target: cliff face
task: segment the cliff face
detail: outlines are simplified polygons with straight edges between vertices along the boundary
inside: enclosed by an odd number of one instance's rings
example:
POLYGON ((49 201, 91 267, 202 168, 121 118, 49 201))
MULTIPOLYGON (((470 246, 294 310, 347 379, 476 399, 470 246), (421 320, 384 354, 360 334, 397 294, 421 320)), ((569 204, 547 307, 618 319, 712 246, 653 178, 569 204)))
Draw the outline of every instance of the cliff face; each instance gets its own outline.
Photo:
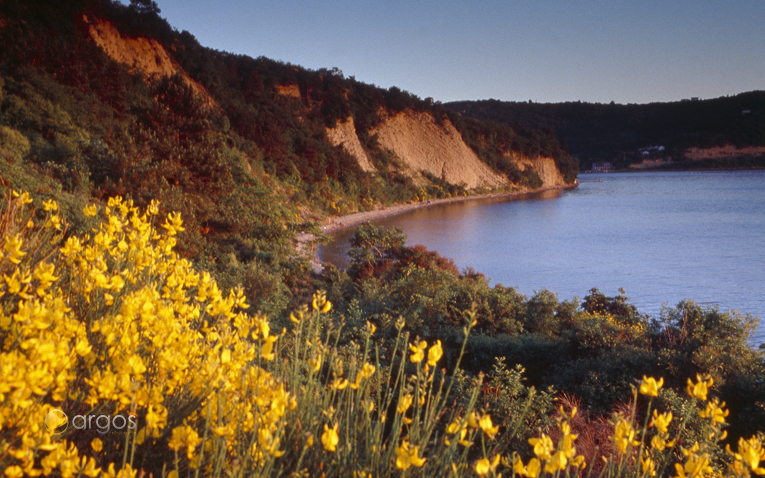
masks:
POLYGON ((535 171, 542 181, 544 188, 565 186, 566 184, 563 176, 557 167, 553 158, 545 157, 540 157, 533 159, 523 156, 512 154, 511 158, 516 165, 521 171, 525 171, 531 169, 535 171))
POLYGON ((382 147, 392 151, 413 172, 426 171, 453 184, 461 184, 468 188, 500 186, 506 184, 506 179, 493 171, 477 157, 475 153, 465 144, 456 128, 446 119, 442 125, 438 125, 430 113, 406 112, 386 117, 380 125, 371 131, 371 134, 377 134, 379 143, 382 147))
POLYGON ((375 172, 376 169, 369 159, 361 144, 356 132, 354 122, 352 117, 348 117, 345 121, 337 123, 336 128, 328 128, 326 132, 328 139, 333 146, 341 146, 358 161, 359 165, 364 172, 375 172))
POLYGON ((179 73, 187 85, 192 88, 203 101, 208 108, 217 108, 215 101, 202 86, 187 75, 184 70, 174 63, 169 54, 157 40, 140 37, 134 38, 124 37, 111 22, 85 16, 83 19, 89 26, 90 35, 97 45, 112 59, 128 66, 132 71, 140 71, 148 76, 161 77, 168 77, 179 73))
MULTIPOLYGON (((446 119, 440 126, 429 113, 417 112, 405 112, 385 116, 380 125, 370 131, 370 135, 377 134, 379 145, 395 154, 405 168, 404 173, 417 180, 422 170, 454 184, 463 185, 467 188, 496 187, 507 185, 508 181, 504 176, 495 172, 479 159, 475 153, 467 146, 453 124, 446 119)), ((334 146, 341 146, 357 160, 360 167, 366 172, 376 172, 356 134, 353 118, 349 117, 334 128, 327 128, 327 137, 334 146)), ((542 187, 556 187, 566 185, 563 177, 552 158, 542 157, 531 159, 522 155, 512 154, 511 158, 522 172, 530 168, 538 174, 543 183, 542 187)))
POLYGON ((709 148, 698 148, 694 147, 690 148, 685 151, 685 159, 694 160, 732 158, 746 156, 759 156, 765 154, 765 147, 757 146, 738 148, 732 145, 726 145, 709 148))

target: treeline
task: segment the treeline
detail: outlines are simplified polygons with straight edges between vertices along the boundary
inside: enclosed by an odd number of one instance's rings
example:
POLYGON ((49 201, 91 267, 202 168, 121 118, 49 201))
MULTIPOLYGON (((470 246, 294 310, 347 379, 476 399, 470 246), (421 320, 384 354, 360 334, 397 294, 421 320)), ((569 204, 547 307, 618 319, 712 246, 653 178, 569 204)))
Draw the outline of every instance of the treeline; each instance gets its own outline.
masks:
POLYGON ((534 129, 549 127, 568 147, 570 153, 589 165, 592 161, 619 160, 629 162, 642 160, 640 156, 624 155, 642 148, 663 145, 674 160, 680 159, 684 150, 690 147, 710 147, 730 144, 740 147, 765 145, 765 91, 753 91, 732 96, 706 100, 643 104, 607 104, 580 102, 546 103, 506 102, 495 100, 452 102, 445 106, 466 116, 534 129))

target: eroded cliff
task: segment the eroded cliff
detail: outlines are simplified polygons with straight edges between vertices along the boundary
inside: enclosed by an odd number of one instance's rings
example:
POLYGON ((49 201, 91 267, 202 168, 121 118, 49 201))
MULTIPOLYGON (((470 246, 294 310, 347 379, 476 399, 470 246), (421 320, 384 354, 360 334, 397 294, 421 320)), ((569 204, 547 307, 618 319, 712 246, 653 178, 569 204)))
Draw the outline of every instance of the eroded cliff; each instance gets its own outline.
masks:
POLYGON ((97 18, 84 16, 83 21, 88 24, 88 28, 90 35, 97 45, 112 59, 128 66, 131 70, 141 72, 150 77, 168 77, 179 73, 185 82, 203 101, 208 108, 217 108, 215 101, 199 83, 195 81, 181 68, 175 63, 162 45, 155 39, 140 37, 131 38, 122 35, 114 25, 107 21, 97 18))

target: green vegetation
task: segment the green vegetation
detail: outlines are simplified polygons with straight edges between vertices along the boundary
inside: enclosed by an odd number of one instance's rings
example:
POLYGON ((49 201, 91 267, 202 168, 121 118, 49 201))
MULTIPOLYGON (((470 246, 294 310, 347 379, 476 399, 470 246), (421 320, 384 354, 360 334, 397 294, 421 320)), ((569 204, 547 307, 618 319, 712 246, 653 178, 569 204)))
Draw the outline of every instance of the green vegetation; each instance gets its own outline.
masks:
POLYGON ((570 153, 581 160, 583 169, 589 169, 593 161, 614 161, 623 167, 644 158, 636 152, 641 148, 664 145, 661 157, 671 156, 676 163, 672 168, 745 168, 765 166, 761 157, 701 162, 681 162, 685 149, 692 147, 704 148, 729 144, 739 147, 750 146, 765 146, 765 92, 753 91, 732 96, 708 100, 626 105, 573 102, 546 104, 492 100, 455 102, 444 105, 468 117, 533 129, 550 128, 567 146, 570 153))
POLYGON ((407 247, 401 231, 366 225, 355 233, 348 272, 329 266, 319 275, 294 251, 298 234, 318 233, 317 218, 398 202, 464 195, 470 192, 430 174, 423 185, 400 173, 394 155, 380 147, 372 131, 382 112, 423 111, 454 125, 483 162, 522 185, 539 186, 537 174, 516 170, 508 153, 552 157, 569 182, 575 179, 579 164, 549 130, 474 120, 394 87, 385 90, 344 77, 338 70, 311 71, 293 65, 217 52, 200 46, 190 33, 172 30, 152 0, 134 0, 129 6, 98 0, 70 2, 2 2, 0 8, 0 179, 5 189, 32 193, 2 197, 0 310, 0 466, 8 477, 47 469, 56 476, 96 476, 95 467, 139 468, 157 476, 230 475, 311 475, 320 470, 328 476, 409 474, 421 476, 574 473, 580 457, 602 476, 647 476, 642 460, 650 458, 656 471, 705 463, 720 470, 743 460, 721 450, 726 445, 755 448, 761 441, 736 442, 765 431, 765 363, 746 341, 757 320, 684 301, 653 320, 640 314, 623 294, 609 298, 593 288, 583 300, 562 300, 546 289, 529 298, 501 285, 490 287, 484 276, 420 246, 407 247), (210 96, 201 96, 183 74, 152 79, 111 60, 88 36, 94 18, 111 20, 127 38, 143 36, 157 40, 210 96), (95 413, 137 412, 142 429, 126 436, 68 435, 53 441, 39 425, 39 415, 57 406, 95 413), (325 129, 350 116, 378 174, 365 174, 345 151, 328 143, 325 129), (648 407, 674 413, 668 431, 647 430, 648 407), (664 379, 660 392, 638 395, 632 388, 652 384, 644 375, 664 379), (676 443, 645 451, 654 436, 676 443), (300 98, 279 93, 279 87, 297 85, 300 98), (643 436, 623 439, 643 424, 643 436), (718 421, 723 406, 731 413, 718 421))

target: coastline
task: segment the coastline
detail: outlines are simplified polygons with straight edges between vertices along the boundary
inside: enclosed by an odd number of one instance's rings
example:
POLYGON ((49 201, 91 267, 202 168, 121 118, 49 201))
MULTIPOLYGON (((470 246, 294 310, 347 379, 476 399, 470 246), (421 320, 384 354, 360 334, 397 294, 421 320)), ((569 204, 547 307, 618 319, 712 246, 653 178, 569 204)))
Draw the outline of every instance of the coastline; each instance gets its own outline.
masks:
MULTIPOLYGON (((561 190, 570 189, 578 186, 579 182, 577 179, 574 184, 508 192, 500 192, 431 200, 415 203, 393 205, 379 209, 351 214, 343 216, 332 216, 324 219, 320 229, 323 235, 339 230, 358 226, 362 224, 402 214, 414 210, 442 204, 475 200, 498 198, 507 198, 520 197, 552 190, 561 190)), ((310 258, 310 263, 314 272, 320 273, 324 266, 318 255, 317 239, 313 234, 303 233, 296 238, 297 242, 295 249, 297 253, 310 258)))
POLYGON ((521 191, 490 193, 468 196, 430 200, 416 203, 403 204, 395 205, 371 211, 360 212, 342 216, 334 216, 326 218, 320 228, 323 234, 329 233, 346 228, 355 227, 367 222, 371 222, 405 213, 413 210, 430 207, 435 205, 483 199, 519 197, 551 190, 561 190, 573 188, 578 185, 578 181, 572 185, 558 186, 554 186, 521 191))

